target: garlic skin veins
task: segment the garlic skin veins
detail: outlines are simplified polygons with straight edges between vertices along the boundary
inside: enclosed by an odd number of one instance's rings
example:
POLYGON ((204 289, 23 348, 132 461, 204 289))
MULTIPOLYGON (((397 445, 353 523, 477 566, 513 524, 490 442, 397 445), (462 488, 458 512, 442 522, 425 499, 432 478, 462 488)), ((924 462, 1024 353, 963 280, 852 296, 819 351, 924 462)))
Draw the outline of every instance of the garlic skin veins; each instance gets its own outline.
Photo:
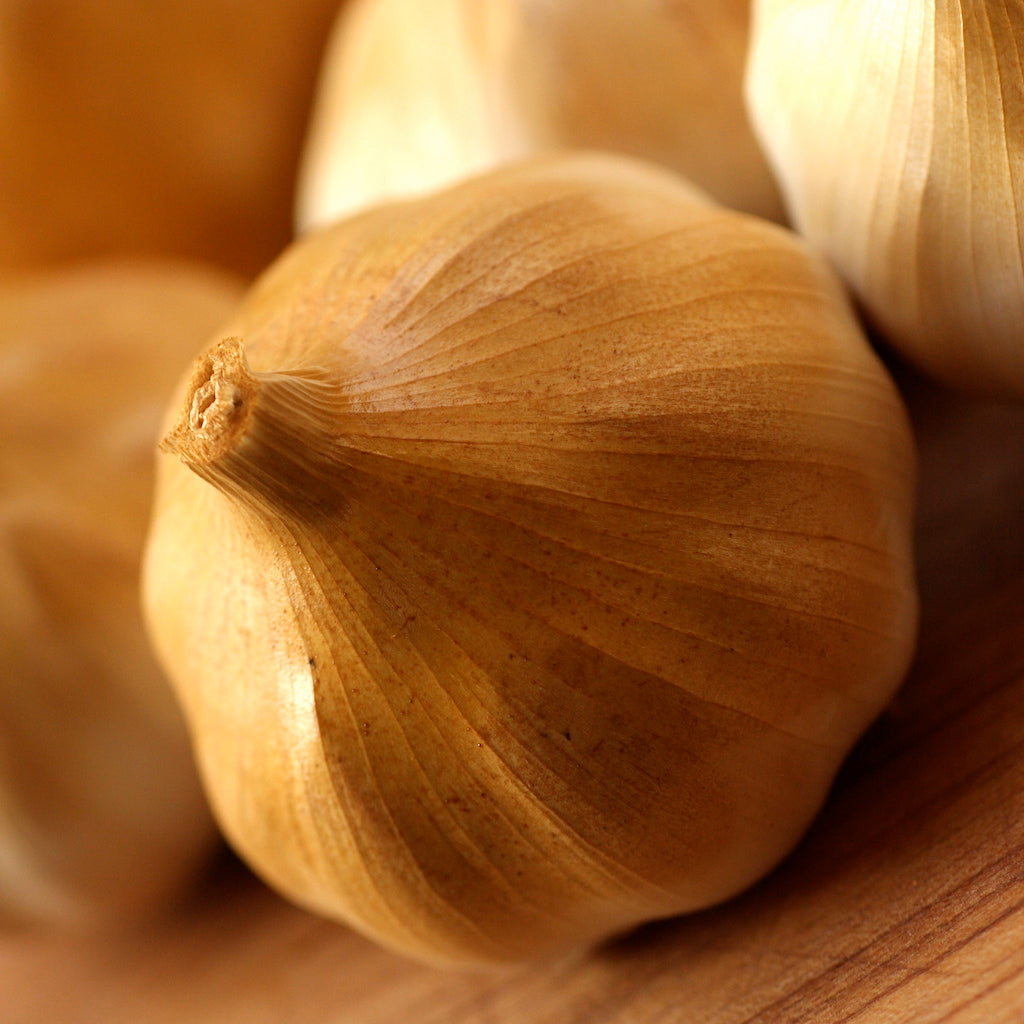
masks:
POLYGON ((143 581, 149 631, 182 699, 213 808, 229 841, 266 881, 300 904, 350 924, 392 948, 433 963, 461 965, 519 960, 583 946, 647 920, 708 906, 754 882, 791 849, 818 809, 842 757, 899 686, 913 648, 917 612, 909 537, 915 455, 900 397, 861 334, 835 278, 786 231, 719 208, 666 170, 611 155, 575 154, 512 166, 423 199, 379 207, 297 241, 255 285, 222 339, 200 356, 169 413, 143 581))
POLYGON ((784 214, 778 189, 751 128, 742 93, 749 27, 749 0, 555 0, 350 0, 341 11, 326 51, 300 169, 296 207, 296 227, 300 233, 379 202, 421 195, 508 162, 568 148, 598 149, 627 154, 671 167, 726 205, 781 222, 784 214))
POLYGON ((182 714, 148 643, 139 606, 139 571, 153 488, 152 456, 162 413, 182 360, 228 317, 243 292, 239 279, 201 264, 159 259, 106 259, 6 277, 0 285, 0 576, 0 925, 82 932, 127 926, 165 910, 195 884, 220 845, 199 780, 182 714))
POLYGON ((1020 397, 1024 394, 1024 348, 1019 327, 1024 320, 1024 160, 1024 6, 1017 0, 885 3, 880 0, 756 0, 746 90, 752 122, 776 174, 794 224, 838 269, 885 340, 922 368, 953 387, 1020 397))

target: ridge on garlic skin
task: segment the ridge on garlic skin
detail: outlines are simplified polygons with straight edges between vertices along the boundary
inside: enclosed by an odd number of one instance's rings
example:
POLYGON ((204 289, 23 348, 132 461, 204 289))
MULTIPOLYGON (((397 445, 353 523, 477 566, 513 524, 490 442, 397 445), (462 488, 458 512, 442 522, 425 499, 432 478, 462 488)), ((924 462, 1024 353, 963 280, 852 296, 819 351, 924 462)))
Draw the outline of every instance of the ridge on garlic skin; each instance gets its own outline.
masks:
POLYGON ((203 352, 169 408, 144 576, 149 631, 182 700, 213 809, 232 844, 263 878, 291 899, 423 961, 463 965, 524 959, 587 945, 643 921, 709 906, 750 885, 790 851, 818 809, 844 754, 897 688, 913 650, 917 608, 909 540, 915 453, 901 401, 828 270, 785 231, 717 207, 670 173, 622 157, 576 154, 518 164, 424 199, 380 207, 301 239, 257 282, 220 339, 203 352))

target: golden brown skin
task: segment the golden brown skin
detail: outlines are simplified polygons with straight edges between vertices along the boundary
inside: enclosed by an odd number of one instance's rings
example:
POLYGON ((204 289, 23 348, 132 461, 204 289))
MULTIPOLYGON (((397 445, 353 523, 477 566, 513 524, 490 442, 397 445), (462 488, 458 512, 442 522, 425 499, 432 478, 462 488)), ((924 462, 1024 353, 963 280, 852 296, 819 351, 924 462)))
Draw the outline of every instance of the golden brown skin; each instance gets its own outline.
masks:
POLYGON ((144 581, 149 625, 192 725, 202 772, 225 833, 260 874, 299 903, 349 922, 388 945, 436 963, 473 963, 525 958, 588 943, 641 921, 707 906, 754 882, 791 848, 819 807, 841 758, 898 686, 912 651, 917 613, 909 540, 915 455, 901 401, 828 271, 785 231, 718 208, 667 172, 625 159, 582 154, 516 166, 419 201, 379 208, 298 242, 257 283, 218 343, 200 357, 169 415, 144 581))

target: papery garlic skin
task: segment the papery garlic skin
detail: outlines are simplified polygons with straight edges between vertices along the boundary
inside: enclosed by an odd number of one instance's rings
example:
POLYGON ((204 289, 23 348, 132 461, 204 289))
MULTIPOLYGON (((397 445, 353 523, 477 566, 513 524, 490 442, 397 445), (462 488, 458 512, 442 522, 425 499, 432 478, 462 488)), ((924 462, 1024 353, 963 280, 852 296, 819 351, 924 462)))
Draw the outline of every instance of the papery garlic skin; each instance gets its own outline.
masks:
POLYGON ((780 221, 784 217, 778 190, 749 125, 742 95, 749 17, 749 0, 719 0, 714 5, 686 0, 352 0, 341 13, 327 50, 298 183, 296 223, 301 232, 382 201, 421 195, 507 162, 554 150, 581 147, 625 153, 673 167, 727 205, 780 221))
POLYGON ((430 962, 463 964, 531 958, 595 941, 640 921, 711 905, 755 881, 792 847, 818 809, 842 757, 899 685, 913 648, 917 610, 909 539, 915 454, 901 401, 827 269, 785 231, 721 209, 665 171, 621 158, 580 154, 507 168, 422 200, 378 208, 297 242, 257 283, 218 343, 201 356, 169 415, 143 579, 150 632, 183 701, 212 803, 228 839, 265 879, 298 903, 351 924, 389 946, 430 962))
POLYGON ((824 0, 756 0, 746 91, 754 125, 776 172, 795 226, 836 265, 885 339, 920 366, 955 386, 1024 396, 1024 130, 1024 7, 1019 0, 939 3, 824 0))
POLYGON ((71 930, 106 928, 153 915, 193 885, 217 848, 217 835, 197 775, 181 713, 147 642, 139 604, 139 570, 152 493, 152 457, 160 416, 182 359, 229 315, 242 292, 237 279, 206 267, 156 260, 100 262, 7 278, 0 286, 0 568, 0 924, 31 923, 71 930))

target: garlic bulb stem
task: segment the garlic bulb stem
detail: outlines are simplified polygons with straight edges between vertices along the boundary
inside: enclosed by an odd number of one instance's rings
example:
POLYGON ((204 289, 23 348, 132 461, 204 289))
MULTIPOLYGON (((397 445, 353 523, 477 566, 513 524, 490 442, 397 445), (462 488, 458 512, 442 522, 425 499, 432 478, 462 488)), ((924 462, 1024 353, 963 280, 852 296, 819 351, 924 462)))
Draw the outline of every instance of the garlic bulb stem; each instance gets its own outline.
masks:
POLYGON ((244 426, 252 407, 252 401, 260 388, 259 382, 249 369, 239 339, 228 339, 215 347, 198 365, 187 390, 185 407, 178 422, 161 444, 162 450, 178 453, 188 465, 200 465, 208 463, 230 450, 244 426))
POLYGON ((162 450, 177 454, 195 473, 264 517, 307 516, 319 506, 336 505, 336 444, 329 428, 333 411, 339 400, 338 389, 315 373, 254 373, 248 365, 241 339, 230 338, 218 343, 198 362, 177 421, 161 443, 162 450))

